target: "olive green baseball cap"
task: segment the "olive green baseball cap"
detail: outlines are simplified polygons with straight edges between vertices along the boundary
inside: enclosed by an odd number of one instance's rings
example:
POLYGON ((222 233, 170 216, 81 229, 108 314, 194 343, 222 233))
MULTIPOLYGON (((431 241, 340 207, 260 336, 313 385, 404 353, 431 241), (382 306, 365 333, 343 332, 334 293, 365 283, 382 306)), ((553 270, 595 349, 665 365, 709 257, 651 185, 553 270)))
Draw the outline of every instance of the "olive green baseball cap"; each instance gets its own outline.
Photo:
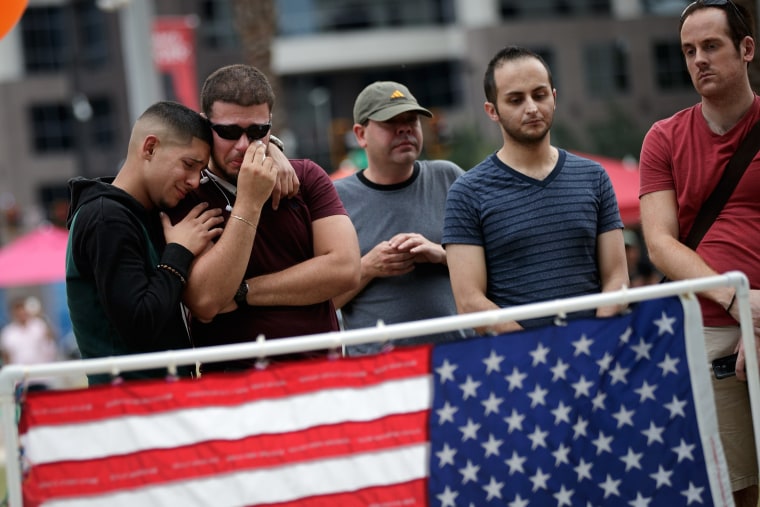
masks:
POLYGON ((415 111, 428 117, 434 116, 430 111, 420 106, 407 87, 399 83, 390 81, 377 81, 364 88, 355 101, 353 112, 355 123, 362 124, 369 120, 380 121, 386 121, 404 112, 415 111))

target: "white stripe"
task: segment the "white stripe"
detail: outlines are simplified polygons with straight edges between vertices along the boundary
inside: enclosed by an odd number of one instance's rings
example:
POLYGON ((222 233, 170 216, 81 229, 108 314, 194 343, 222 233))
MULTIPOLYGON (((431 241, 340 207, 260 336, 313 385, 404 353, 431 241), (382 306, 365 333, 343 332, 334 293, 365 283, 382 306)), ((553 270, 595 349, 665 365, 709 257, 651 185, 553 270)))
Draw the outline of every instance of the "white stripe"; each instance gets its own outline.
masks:
POLYGON ((122 417, 89 423, 34 427, 21 438, 25 456, 35 465, 65 460, 83 460, 131 453, 144 450, 172 448, 212 439, 233 440, 253 435, 296 431, 320 425, 351 421, 369 421, 389 415, 426 410, 432 406, 431 375, 416 377, 392 381, 365 388, 347 388, 324 390, 311 393, 242 404, 238 406, 192 408, 154 415, 122 417))
MULTIPOLYGON (((43 503, 42 507, 142 507, 162 507, 178 505, 185 507, 206 507, 210 505, 217 507, 249 505, 297 500, 311 496, 354 491, 368 487, 398 484, 427 477, 429 447, 426 443, 403 448, 306 463, 290 466, 216 476, 204 479, 195 479, 94 497, 60 500, 43 503)), ((398 505, 407 505, 402 498, 397 498, 398 505)))

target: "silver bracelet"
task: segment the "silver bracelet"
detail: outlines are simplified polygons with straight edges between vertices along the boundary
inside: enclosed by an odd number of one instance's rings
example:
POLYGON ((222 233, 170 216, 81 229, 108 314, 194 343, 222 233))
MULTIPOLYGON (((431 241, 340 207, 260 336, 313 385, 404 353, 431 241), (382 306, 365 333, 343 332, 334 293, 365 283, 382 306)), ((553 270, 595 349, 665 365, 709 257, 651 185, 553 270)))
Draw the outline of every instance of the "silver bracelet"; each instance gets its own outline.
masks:
POLYGON ((270 134, 269 138, 269 142, 274 145, 280 149, 280 151, 284 153, 284 144, 282 140, 274 135, 270 134))

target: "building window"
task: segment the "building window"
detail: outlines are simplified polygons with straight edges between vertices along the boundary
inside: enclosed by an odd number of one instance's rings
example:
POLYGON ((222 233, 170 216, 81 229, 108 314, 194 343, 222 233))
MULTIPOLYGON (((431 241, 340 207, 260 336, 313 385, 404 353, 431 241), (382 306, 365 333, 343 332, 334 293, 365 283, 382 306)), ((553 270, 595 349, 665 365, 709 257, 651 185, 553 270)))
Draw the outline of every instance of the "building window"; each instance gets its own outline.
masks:
POLYGON ((589 95, 602 98, 627 92, 629 87, 628 64, 628 48, 624 42, 618 41, 608 44, 598 44, 586 46, 583 53, 586 82, 589 95))
POLYGON ((656 85, 663 90, 683 90, 691 88, 691 81, 680 45, 678 41, 670 42, 655 42, 653 47, 656 85))
POLYGON ((198 26, 199 33, 204 45, 214 49, 223 49, 240 48, 240 43, 235 24, 232 3, 227 0, 204 0, 201 4, 201 9, 200 18, 204 21, 198 26))
POLYGON ((74 120, 69 105, 59 103, 57 104, 40 104, 32 106, 30 110, 33 143, 34 149, 37 153, 51 153, 71 150, 75 144, 73 134, 75 130, 74 120))
POLYGON ((93 145, 99 148, 108 149, 113 147, 116 135, 115 130, 115 121, 113 108, 111 100, 106 97, 97 97, 91 99, 92 115, 90 122, 90 129, 91 141, 93 145))
POLYGON ((500 0, 500 12, 503 19, 524 18, 544 18, 575 17, 589 15, 611 15, 611 0, 500 0))
POLYGON ((75 3, 73 13, 76 18, 72 26, 76 26, 76 34, 81 50, 80 63, 88 68, 93 69, 105 66, 109 59, 109 45, 106 31, 107 25, 106 19, 103 11, 97 7, 93 1, 75 3))
POLYGON ((20 22, 26 69, 29 73, 42 72, 54 72, 62 69, 66 62, 66 53, 68 49, 63 9, 59 7, 29 7, 25 12, 20 22))

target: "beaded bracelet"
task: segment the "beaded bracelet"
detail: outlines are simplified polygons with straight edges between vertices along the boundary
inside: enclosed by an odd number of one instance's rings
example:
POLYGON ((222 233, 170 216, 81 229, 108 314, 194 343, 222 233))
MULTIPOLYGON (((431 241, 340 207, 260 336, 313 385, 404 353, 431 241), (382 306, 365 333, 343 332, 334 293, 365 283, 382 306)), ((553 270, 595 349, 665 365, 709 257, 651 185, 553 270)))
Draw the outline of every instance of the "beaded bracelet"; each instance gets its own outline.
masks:
POLYGON ((163 269, 168 271, 178 277, 183 285, 185 285, 186 284, 186 280, 182 274, 179 271, 172 267, 166 264, 160 264, 156 266, 159 269, 163 269))
POLYGON ((241 216, 232 214, 231 217, 241 221, 252 227, 254 230, 258 227, 254 223, 248 220, 241 216))

